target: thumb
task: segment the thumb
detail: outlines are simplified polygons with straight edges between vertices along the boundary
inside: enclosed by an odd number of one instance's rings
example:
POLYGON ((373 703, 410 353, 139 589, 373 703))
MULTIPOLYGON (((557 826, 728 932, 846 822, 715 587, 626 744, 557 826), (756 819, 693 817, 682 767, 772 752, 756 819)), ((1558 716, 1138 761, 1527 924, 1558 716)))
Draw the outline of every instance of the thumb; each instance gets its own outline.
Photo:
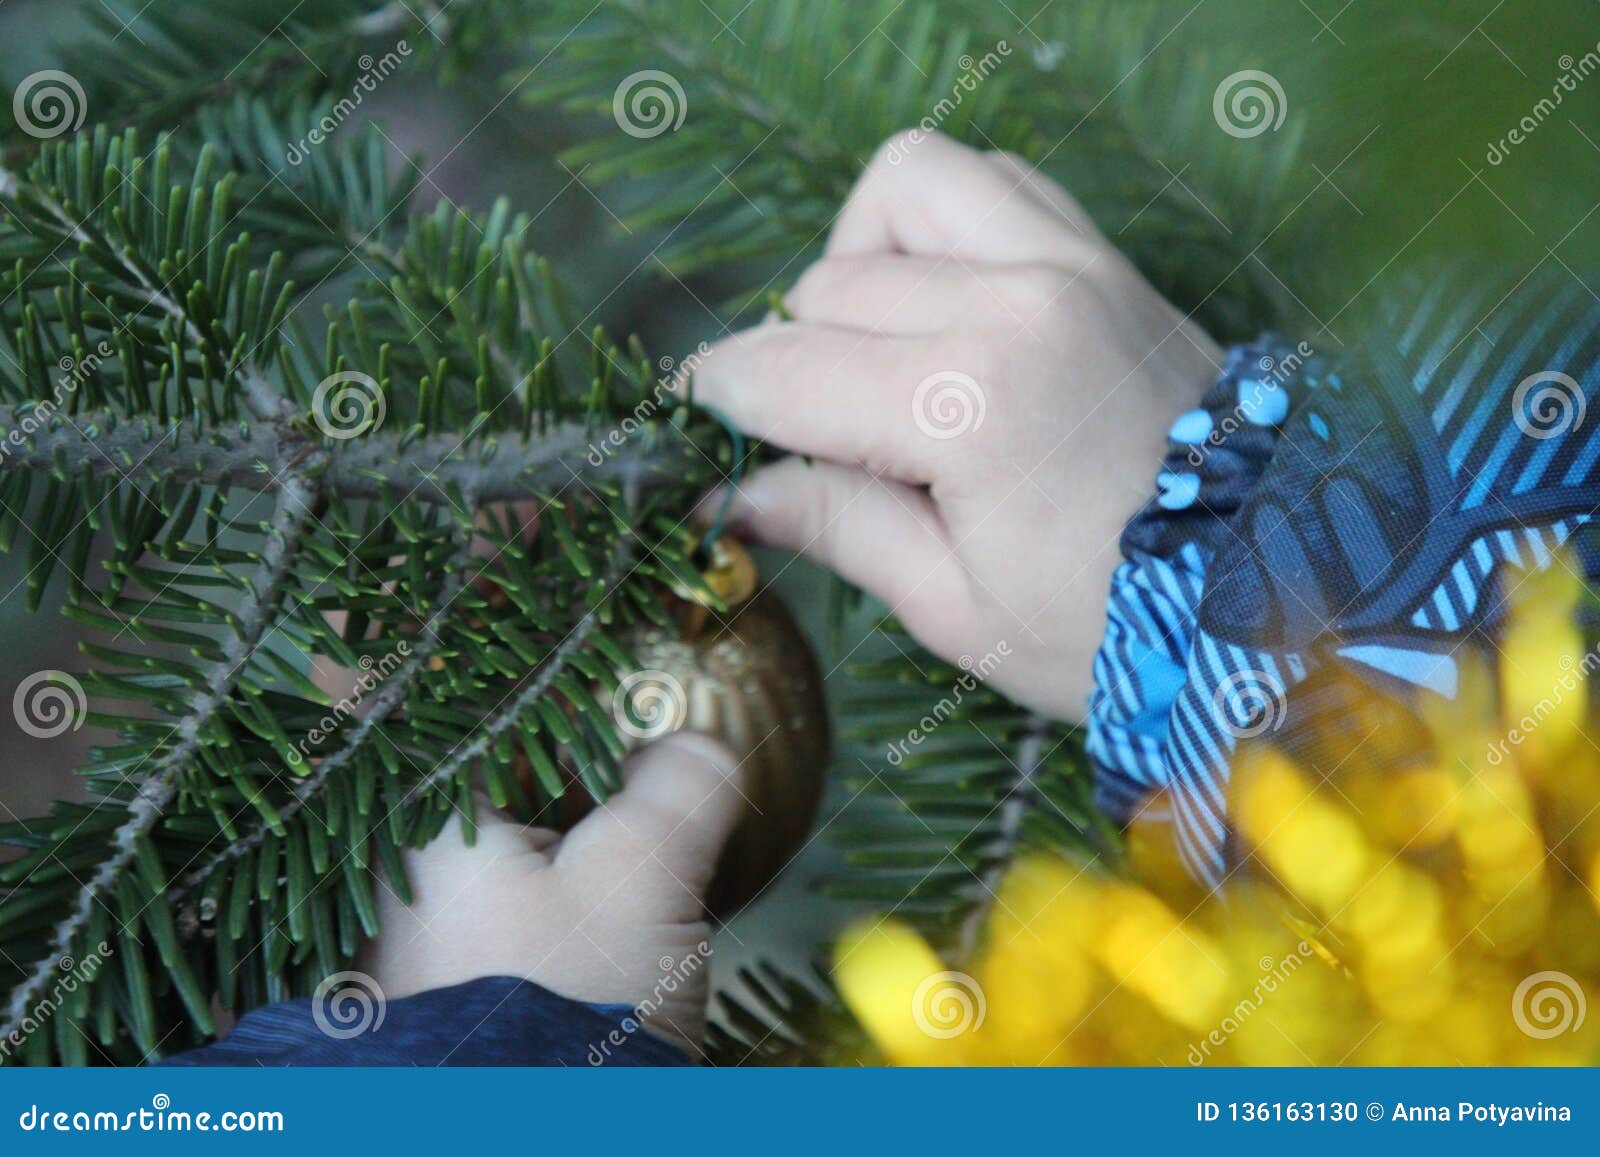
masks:
POLYGON ((739 763, 725 746, 708 736, 676 732, 639 751, 624 768, 625 788, 582 820, 561 842, 554 864, 602 892, 625 887, 652 911, 665 917, 680 912, 697 917, 720 852, 749 807, 741 786, 739 763))

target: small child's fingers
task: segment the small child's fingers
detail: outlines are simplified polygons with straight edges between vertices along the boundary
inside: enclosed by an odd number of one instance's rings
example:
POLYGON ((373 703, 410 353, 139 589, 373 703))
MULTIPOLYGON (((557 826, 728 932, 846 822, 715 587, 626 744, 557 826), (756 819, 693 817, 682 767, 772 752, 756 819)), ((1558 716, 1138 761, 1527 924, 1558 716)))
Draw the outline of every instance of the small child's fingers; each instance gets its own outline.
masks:
MULTIPOLYGON (((728 510, 733 524, 764 545, 805 554, 883 601, 918 636, 936 648, 957 642, 970 594, 967 574, 954 552, 946 528, 926 490, 871 475, 863 470, 827 462, 790 458, 762 469, 737 487, 728 510)), ((713 495, 701 508, 712 509, 720 499, 713 495)))
POLYGON ((1083 273, 1070 274, 1056 266, 1033 263, 967 265, 952 259, 879 254, 859 257, 827 257, 808 268, 785 299, 794 320, 863 333, 906 338, 935 336, 955 330, 968 331, 990 322, 1010 329, 1027 328, 1049 305, 1072 305, 1072 295, 1094 292, 1083 273))
MULTIPOLYGON (((560 838, 557 832, 524 826, 483 801, 476 810, 474 842, 466 843, 461 818, 455 817, 425 848, 407 850, 403 859, 410 902, 403 902, 392 881, 382 881, 377 897, 381 935, 364 949, 362 966, 378 978, 387 997, 393 999, 485 974, 485 925, 494 921, 512 919, 522 912, 550 913, 550 897, 541 887, 550 861, 548 852, 560 838)), ((505 970, 503 965, 490 964, 487 971, 505 970)))
POLYGON ((650 919, 696 918, 722 848, 749 806, 741 788, 739 763, 721 743, 698 734, 674 733, 632 756, 625 771, 625 787, 574 827, 556 852, 555 865, 583 901, 597 905, 624 891, 650 919))
POLYGON ((717 343, 694 372, 695 398, 721 410, 746 433, 793 452, 866 465, 908 482, 930 483, 936 443, 917 422, 916 397, 920 382, 961 369, 936 340, 898 338, 809 323, 764 324, 717 343))
POLYGON ((829 256, 898 252, 934 257, 948 255, 975 262, 1056 264, 1073 271, 1084 267, 1104 245, 1063 226, 1058 213, 1019 190, 1019 181, 1005 174, 983 154, 939 134, 914 132, 899 134, 883 145, 853 187, 824 247, 829 256))
POLYGON ((562 835, 554 830, 525 824, 497 808, 485 796, 479 795, 472 817, 472 844, 467 843, 464 819, 459 815, 452 818, 438 837, 421 849, 408 849, 405 854, 408 876, 415 885, 448 880, 458 875, 474 876, 485 864, 517 864, 520 869, 535 870, 547 863, 547 853, 559 843, 562 835))
POLYGON ((951 259, 875 254, 822 259, 809 267, 785 297, 785 304, 796 320, 905 337, 937 333, 970 318, 972 307, 972 276, 951 259))

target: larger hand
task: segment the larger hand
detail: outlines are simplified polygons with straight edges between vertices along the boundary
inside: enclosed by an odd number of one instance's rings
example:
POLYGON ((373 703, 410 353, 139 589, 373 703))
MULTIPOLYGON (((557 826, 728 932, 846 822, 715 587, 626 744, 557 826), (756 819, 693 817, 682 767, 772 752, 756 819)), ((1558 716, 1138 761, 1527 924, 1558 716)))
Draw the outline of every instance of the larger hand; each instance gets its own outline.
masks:
POLYGON ((1193 405, 1219 362, 1213 341, 1160 296, 1107 241, 1067 193, 1010 155, 976 152, 936 135, 898 137, 881 149, 846 202, 819 261, 805 272, 786 301, 794 321, 770 322, 717 344, 694 374, 697 397, 723 410, 747 432, 814 461, 790 459, 758 472, 739 488, 732 510, 739 524, 760 542, 809 554, 885 601, 922 643, 950 660, 1004 649, 990 680, 1014 698, 1052 716, 1074 717, 1084 709, 1121 527, 1145 500, 1173 418, 1193 405))

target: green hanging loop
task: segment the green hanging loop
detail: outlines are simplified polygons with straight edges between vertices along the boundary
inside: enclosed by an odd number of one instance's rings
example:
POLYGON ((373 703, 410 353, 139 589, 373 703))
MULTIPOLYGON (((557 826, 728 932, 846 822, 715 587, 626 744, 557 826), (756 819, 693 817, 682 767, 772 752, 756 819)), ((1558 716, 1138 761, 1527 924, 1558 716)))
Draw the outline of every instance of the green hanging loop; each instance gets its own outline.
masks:
POLYGON ((733 459, 722 498, 710 525, 695 551, 696 560, 699 565, 709 565, 711 550, 726 528, 727 516, 736 487, 743 477, 746 461, 745 438, 742 432, 725 414, 715 407, 697 402, 696 407, 704 411, 720 423, 729 435, 733 459))

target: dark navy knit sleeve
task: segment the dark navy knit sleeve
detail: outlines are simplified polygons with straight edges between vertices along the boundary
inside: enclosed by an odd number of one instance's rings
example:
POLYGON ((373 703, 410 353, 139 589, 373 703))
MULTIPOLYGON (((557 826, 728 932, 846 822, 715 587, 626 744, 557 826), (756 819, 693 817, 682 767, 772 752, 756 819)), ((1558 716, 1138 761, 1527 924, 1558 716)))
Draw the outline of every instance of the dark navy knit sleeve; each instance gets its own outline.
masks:
POLYGON ((330 1019, 311 997, 283 1002, 247 1012, 222 1042, 165 1059, 161 1064, 178 1066, 684 1066, 692 1063, 682 1050, 644 1031, 628 1006, 584 1004, 515 977, 489 977, 376 1005, 358 1024, 346 1025, 330 1019))

